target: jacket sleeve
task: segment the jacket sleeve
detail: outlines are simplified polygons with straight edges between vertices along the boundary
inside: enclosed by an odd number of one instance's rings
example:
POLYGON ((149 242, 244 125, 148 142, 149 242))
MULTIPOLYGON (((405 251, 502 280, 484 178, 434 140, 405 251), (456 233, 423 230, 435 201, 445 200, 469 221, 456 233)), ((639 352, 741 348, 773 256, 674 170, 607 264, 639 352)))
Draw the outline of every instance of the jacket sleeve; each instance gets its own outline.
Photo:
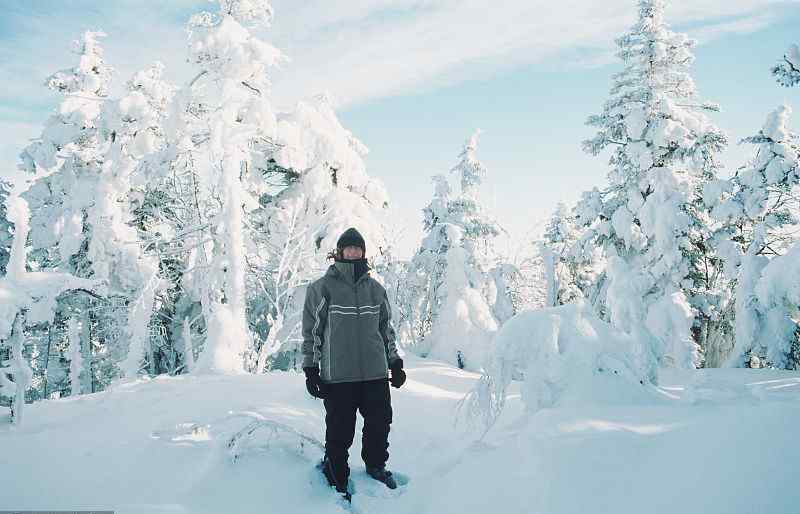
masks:
POLYGON ((384 288, 382 293, 383 299, 381 303, 379 325, 379 330, 385 346, 386 350, 387 359, 390 367, 396 360, 400 359, 396 345, 396 334, 391 321, 391 314, 392 310, 385 290, 384 288))
POLYGON ((303 367, 319 367, 322 348, 324 330, 327 319, 327 301, 321 290, 317 283, 312 283, 307 287, 304 305, 302 321, 302 330, 303 340, 301 348, 303 356, 303 367))

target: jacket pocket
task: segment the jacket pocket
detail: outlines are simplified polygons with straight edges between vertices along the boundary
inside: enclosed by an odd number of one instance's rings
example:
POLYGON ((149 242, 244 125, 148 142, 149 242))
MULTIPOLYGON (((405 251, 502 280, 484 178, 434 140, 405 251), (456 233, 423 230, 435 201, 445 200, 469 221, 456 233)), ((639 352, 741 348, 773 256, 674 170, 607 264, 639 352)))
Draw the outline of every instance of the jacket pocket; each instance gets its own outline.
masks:
POLYGON ((366 321, 363 333, 364 340, 363 345, 365 368, 365 375, 372 377, 385 376, 388 372, 388 364, 386 354, 385 346, 379 330, 379 315, 371 316, 369 320, 363 320, 366 321))

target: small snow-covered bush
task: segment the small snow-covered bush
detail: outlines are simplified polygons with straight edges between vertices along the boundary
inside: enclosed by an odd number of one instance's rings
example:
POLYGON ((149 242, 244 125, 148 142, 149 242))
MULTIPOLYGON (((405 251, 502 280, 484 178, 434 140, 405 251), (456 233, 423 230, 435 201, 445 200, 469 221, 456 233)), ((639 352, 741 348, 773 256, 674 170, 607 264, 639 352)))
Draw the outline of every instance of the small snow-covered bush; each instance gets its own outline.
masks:
POLYGON ((521 312, 509 320, 496 335, 484 374, 460 405, 462 419, 479 423, 485 433, 494 423, 504 407, 507 389, 514 379, 522 379, 521 394, 527 413, 558 405, 577 405, 587 403, 637 403, 651 399, 657 377, 654 357, 644 342, 618 331, 598 318, 587 304, 581 302, 542 310, 521 312))

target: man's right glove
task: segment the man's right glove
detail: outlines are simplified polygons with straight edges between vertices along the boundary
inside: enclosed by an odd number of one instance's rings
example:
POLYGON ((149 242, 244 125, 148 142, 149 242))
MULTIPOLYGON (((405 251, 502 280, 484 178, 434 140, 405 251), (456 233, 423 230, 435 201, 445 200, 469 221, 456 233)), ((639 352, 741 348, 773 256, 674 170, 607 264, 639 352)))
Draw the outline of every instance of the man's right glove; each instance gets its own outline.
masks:
POLYGON ((303 368, 306 378, 306 386, 309 393, 313 397, 322 399, 325 395, 323 391, 323 383, 320 376, 320 372, 318 367, 307 367, 303 368))
POLYGON ((403 369, 403 362, 400 357, 392 362, 390 367, 391 373, 390 382, 392 386, 396 388, 400 388, 404 384, 406 380, 406 375, 403 369))

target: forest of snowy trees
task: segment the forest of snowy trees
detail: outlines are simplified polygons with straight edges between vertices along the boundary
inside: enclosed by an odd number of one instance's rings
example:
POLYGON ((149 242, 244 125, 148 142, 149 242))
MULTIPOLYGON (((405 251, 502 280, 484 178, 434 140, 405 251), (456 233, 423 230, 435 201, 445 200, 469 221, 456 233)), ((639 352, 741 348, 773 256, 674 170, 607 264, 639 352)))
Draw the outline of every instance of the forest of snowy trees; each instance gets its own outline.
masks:
POLYGON ((270 69, 286 59, 279 49, 253 35, 271 24, 273 12, 268 0, 218 0, 218 11, 193 15, 186 26, 193 77, 185 84, 169 84, 159 61, 129 77, 120 96, 110 96, 113 63, 105 62, 102 32, 86 31, 74 45, 75 60, 47 78, 45 86, 63 96, 37 138, 21 151, 19 167, 30 179, 30 187, 18 190, 0 179, 0 404, 12 407, 12 420, 20 421, 24 402, 97 392, 117 380, 146 375, 198 373, 258 373, 299 368, 300 325, 305 286, 325 270, 327 255, 344 229, 354 225, 364 235, 374 274, 387 288, 403 350, 480 372, 501 327, 519 312, 568 304, 579 305, 616 330, 640 341, 654 365, 668 367, 800 367, 800 139, 791 131, 790 107, 779 105, 780 87, 800 87, 800 49, 793 44, 774 66, 776 109, 740 143, 752 146, 752 158, 735 170, 723 171, 719 157, 731 143, 712 120, 720 106, 700 99, 691 76, 693 40, 668 28, 664 0, 640 0, 637 23, 616 40, 621 71, 613 76, 608 99, 586 122, 597 133, 582 145, 587 153, 608 160, 608 175, 574 205, 558 205, 541 238, 528 243, 529 254, 518 260, 499 252, 495 241, 504 231, 481 200, 481 185, 490 172, 478 158, 479 131, 468 135, 462 149, 454 148, 451 174, 432 176, 431 200, 422 213, 424 236, 410 261, 396 259, 388 190, 368 175, 364 160, 367 148, 341 124, 326 93, 299 102, 288 112, 277 110, 270 94, 270 69))
MULTIPOLYGON (((791 109, 785 105, 766 115, 763 127, 753 127, 754 134, 739 143, 753 145, 753 157, 725 179, 718 158, 730 142, 710 119, 720 106, 700 99, 690 74, 694 41, 667 28, 663 0, 640 1, 638 23, 616 40, 623 69, 615 75, 609 97, 600 114, 590 116, 587 124, 598 129, 594 138, 584 142, 584 149, 594 156, 610 148, 608 182, 583 194, 580 202, 571 208, 560 206, 551 219, 543 239, 549 305, 558 305, 583 297, 603 320, 648 342, 649 349, 659 365, 685 367, 766 366, 797 370, 800 359, 798 340, 798 312, 800 285, 791 255, 798 251, 799 196, 798 139, 789 127, 791 109)), ((798 84, 798 50, 795 44, 772 70, 779 84, 790 86, 798 84)))

